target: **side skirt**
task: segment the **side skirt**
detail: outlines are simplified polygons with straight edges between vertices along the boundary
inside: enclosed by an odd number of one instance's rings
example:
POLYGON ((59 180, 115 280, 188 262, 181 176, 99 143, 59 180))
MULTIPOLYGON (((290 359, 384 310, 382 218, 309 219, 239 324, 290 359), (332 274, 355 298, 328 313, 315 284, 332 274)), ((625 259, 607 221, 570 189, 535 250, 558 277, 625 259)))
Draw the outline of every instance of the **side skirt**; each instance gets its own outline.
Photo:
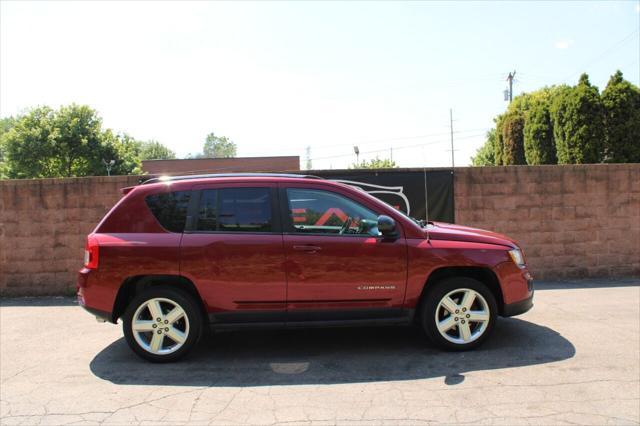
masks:
POLYGON ((408 325, 412 324, 415 311, 406 309, 361 309, 353 311, 318 311, 279 313, 270 312, 263 315, 259 313, 243 313, 213 314, 209 315, 210 327, 215 330, 260 329, 305 328, 346 327, 375 326, 387 326, 408 325))

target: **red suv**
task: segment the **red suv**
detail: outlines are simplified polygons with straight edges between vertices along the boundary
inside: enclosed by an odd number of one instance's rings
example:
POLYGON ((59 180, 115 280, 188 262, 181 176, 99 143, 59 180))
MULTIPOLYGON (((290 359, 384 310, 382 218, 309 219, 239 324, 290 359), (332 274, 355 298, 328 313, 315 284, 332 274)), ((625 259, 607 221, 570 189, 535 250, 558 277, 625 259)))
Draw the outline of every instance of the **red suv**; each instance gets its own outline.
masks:
POLYGON ((213 330, 254 327, 297 327, 351 325, 420 325, 434 343, 446 349, 463 350, 478 346, 489 336, 497 316, 514 316, 532 308, 533 284, 521 250, 513 240, 496 233, 449 224, 416 221, 357 187, 309 176, 263 174, 181 176, 150 181, 122 190, 125 195, 87 238, 84 267, 78 275, 78 302, 101 321, 116 323, 121 317, 124 334, 131 349, 145 359, 158 362, 177 360, 194 347, 208 324, 213 330))

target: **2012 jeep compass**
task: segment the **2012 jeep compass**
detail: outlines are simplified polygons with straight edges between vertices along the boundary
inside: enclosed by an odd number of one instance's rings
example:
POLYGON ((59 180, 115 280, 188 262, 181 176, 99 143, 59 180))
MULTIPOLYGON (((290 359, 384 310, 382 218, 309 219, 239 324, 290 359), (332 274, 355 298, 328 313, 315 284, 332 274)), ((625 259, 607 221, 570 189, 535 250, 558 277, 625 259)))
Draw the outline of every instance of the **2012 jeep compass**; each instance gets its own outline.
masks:
POLYGON ((476 347, 488 337, 498 316, 513 316, 527 311, 532 307, 533 285, 521 250, 512 239, 490 232, 451 224, 418 222, 360 189, 324 179, 298 175, 242 174, 173 177, 165 180, 153 179, 138 186, 122 189, 125 195, 87 238, 84 267, 78 272, 78 303, 100 319, 115 323, 121 318, 125 337, 133 352, 148 360, 158 362, 178 360, 195 346, 206 326, 223 329, 265 326, 284 327, 385 324, 421 326, 432 341, 445 349, 464 350, 476 347))

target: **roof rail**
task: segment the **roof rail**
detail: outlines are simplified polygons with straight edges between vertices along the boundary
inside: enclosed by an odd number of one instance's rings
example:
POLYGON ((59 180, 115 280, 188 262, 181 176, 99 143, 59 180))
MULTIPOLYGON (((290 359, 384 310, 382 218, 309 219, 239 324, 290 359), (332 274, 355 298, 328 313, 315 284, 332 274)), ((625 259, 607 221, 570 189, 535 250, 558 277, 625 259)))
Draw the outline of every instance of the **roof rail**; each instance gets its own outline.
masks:
POLYGON ((222 174, 204 174, 192 175, 170 176, 163 176, 149 179, 145 181, 141 182, 142 185, 161 182, 166 182, 188 180, 198 179, 215 178, 240 177, 278 177, 297 178, 320 179, 325 179, 318 176, 300 174, 286 173, 224 173, 222 174))

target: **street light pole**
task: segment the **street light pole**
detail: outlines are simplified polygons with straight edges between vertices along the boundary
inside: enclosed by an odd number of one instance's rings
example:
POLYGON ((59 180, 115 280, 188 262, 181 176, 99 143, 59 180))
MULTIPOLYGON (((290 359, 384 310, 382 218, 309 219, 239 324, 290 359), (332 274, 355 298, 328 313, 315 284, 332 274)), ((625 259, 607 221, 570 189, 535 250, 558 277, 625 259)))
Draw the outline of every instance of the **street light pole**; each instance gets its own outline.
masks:
POLYGON ((104 159, 102 159, 102 161, 106 168, 108 176, 110 176, 110 172, 112 168, 115 163, 115 160, 111 159, 113 160, 108 161, 104 159))

